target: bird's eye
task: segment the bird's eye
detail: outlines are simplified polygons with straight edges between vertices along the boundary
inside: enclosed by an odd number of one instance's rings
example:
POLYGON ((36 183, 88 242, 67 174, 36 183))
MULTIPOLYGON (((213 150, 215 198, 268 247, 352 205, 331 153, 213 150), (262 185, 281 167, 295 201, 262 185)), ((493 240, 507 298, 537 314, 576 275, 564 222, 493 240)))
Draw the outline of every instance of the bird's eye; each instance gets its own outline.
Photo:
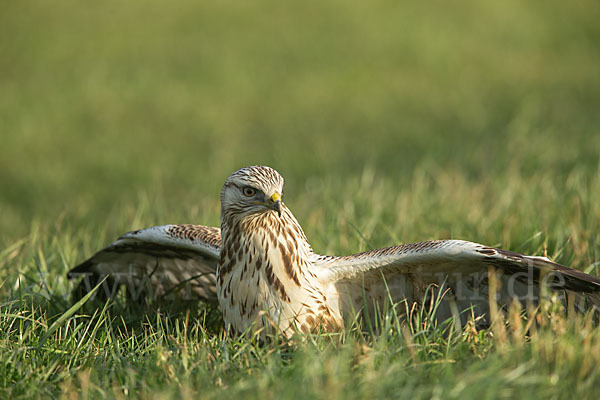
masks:
POLYGON ((247 197, 253 197, 256 193, 256 189, 249 187, 244 187, 243 190, 243 194, 247 197))

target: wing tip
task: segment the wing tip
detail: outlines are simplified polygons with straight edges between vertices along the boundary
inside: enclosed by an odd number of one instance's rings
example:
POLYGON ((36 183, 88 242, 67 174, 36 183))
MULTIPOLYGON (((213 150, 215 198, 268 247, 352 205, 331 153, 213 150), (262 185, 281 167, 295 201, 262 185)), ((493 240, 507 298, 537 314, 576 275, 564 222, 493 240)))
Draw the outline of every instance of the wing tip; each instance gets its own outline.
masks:
POLYGON ((477 249, 478 252, 489 257, 499 256, 513 262, 525 263, 542 271, 541 273, 560 274, 565 281, 565 289, 578 290, 589 293, 600 293, 600 278, 586 273, 580 270, 560 264, 544 256, 529 256, 508 250, 486 247, 482 249, 477 249))

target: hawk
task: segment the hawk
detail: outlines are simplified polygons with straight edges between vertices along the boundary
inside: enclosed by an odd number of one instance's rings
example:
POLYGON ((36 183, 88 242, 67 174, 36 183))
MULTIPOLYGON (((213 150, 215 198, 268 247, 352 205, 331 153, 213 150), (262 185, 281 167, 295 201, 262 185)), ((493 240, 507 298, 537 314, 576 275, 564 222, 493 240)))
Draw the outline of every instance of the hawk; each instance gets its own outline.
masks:
POLYGON ((274 169, 264 166, 252 166, 238 169, 226 179, 221 192, 221 228, 196 225, 165 225, 129 232, 69 272, 69 278, 85 275, 87 291, 94 287, 89 278, 108 276, 114 288, 124 285, 134 294, 143 287, 157 296, 179 287, 185 296, 218 302, 225 323, 230 331, 241 333, 251 329, 274 329, 287 338, 296 332, 337 331, 357 315, 364 317, 397 302, 421 303, 435 294, 442 298, 434 317, 441 321, 454 316, 462 323, 476 314, 489 322, 491 306, 504 310, 516 300, 521 304, 535 304, 549 290, 562 296, 584 310, 600 305, 600 279, 554 262, 545 257, 527 256, 463 240, 441 240, 398 245, 341 257, 316 254, 295 217, 282 201, 284 179, 274 169), (488 274, 494 271, 494 279, 488 274))

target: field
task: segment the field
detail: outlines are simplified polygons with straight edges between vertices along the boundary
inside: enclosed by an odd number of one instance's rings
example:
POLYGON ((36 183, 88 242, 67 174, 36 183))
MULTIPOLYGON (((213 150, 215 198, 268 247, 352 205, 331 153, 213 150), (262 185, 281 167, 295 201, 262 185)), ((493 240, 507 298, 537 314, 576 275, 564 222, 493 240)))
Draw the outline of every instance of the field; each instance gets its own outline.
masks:
POLYGON ((241 398, 255 399, 447 398, 596 398, 600 381, 600 328, 584 318, 565 319, 561 313, 542 309, 529 330, 526 316, 484 331, 446 332, 424 320, 400 325, 393 314, 383 315, 381 336, 350 329, 336 336, 315 335, 291 344, 231 338, 224 334, 218 310, 207 304, 140 304, 88 302, 77 308, 65 272, 126 231, 169 222, 219 225, 219 191, 226 176, 243 165, 270 164, 286 178, 285 202, 301 223, 314 249, 320 253, 348 254, 393 244, 441 238, 462 238, 532 255, 547 254, 557 262, 600 275, 600 5, 597 0, 529 2, 525 1, 312 1, 289 4, 273 1, 96 1, 4 1, 0 16, 0 398, 241 398))

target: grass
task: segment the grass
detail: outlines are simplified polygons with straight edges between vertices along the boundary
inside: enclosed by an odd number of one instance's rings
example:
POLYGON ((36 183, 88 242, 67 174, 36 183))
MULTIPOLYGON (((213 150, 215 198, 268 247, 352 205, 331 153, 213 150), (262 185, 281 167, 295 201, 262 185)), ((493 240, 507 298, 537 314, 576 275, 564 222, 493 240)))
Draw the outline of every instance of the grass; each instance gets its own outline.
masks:
POLYGON ((63 0, 51 3, 27 0, 3 4, 0 14, 0 270, 0 397, 15 398, 167 398, 189 397, 299 398, 512 398, 595 398, 599 382, 600 330, 583 319, 568 320, 551 312, 541 312, 526 339, 522 330, 530 319, 513 318, 505 330, 475 331, 469 328, 449 334, 417 317, 410 326, 396 324, 393 313, 384 315, 382 335, 364 334, 352 328, 334 338, 317 335, 293 345, 224 337, 218 312, 208 305, 89 303, 75 310, 66 271, 126 230, 167 223, 219 224, 219 188, 228 174, 242 165, 268 164, 286 177, 285 201, 300 221, 316 251, 344 255, 391 244, 438 238, 463 238, 529 254, 547 253, 557 261, 599 276, 600 250, 600 50, 599 5, 593 0, 535 3, 512 0, 497 3, 465 0, 457 2, 326 1, 292 4, 263 0, 242 4, 237 2, 145 1, 86 3, 63 0))

